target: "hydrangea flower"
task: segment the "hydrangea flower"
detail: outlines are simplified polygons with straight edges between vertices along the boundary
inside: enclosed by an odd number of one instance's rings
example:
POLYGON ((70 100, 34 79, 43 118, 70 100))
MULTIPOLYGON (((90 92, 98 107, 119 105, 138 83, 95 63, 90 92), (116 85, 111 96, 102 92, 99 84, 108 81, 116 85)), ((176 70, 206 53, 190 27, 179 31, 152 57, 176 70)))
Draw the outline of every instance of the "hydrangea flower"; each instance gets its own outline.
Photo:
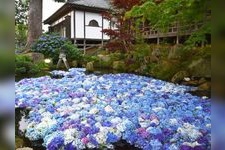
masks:
POLYGON ((53 71, 52 74, 62 76, 58 79, 47 76, 36 78, 24 79, 15 83, 16 91, 15 108, 27 108, 31 109, 26 120, 28 124, 25 136, 31 140, 35 140, 44 139, 43 145, 49 150, 60 149, 64 149, 68 150, 72 149, 99 148, 102 146, 113 149, 112 143, 115 143, 122 139, 133 145, 144 150, 157 149, 173 150, 180 149, 211 149, 211 110, 210 112, 211 103, 210 99, 205 99, 192 95, 186 92, 194 88, 185 86, 177 85, 148 77, 133 75, 135 74, 107 74, 99 76, 93 74, 85 75, 85 69, 79 68, 73 68, 68 71, 53 71))

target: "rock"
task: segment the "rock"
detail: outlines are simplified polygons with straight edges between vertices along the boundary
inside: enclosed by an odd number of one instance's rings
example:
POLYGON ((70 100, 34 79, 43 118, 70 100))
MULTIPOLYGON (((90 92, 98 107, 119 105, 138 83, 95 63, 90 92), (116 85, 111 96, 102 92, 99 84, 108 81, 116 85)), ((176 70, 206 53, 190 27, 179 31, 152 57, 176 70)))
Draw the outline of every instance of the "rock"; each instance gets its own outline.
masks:
POLYGON ((198 86, 198 90, 205 91, 210 91, 211 89, 211 83, 210 82, 206 82, 198 86))
POLYGON ((198 86, 199 84, 198 80, 189 80, 191 81, 186 81, 182 82, 183 85, 194 86, 198 86))
POLYGON ((76 61, 72 61, 72 67, 75 67, 75 69, 78 65, 77 61, 75 60, 76 61))
POLYGON ((196 90, 195 91, 191 91, 190 93, 197 96, 203 97, 207 96, 206 97, 210 98, 211 96, 211 83, 210 82, 206 82, 198 86, 196 90))
POLYGON ((205 83, 206 82, 208 81, 204 78, 201 78, 198 83, 201 84, 205 83))
POLYGON ((109 55, 97 55, 100 60, 104 62, 109 62, 111 58, 110 57, 109 55))
POLYGON ((200 58, 200 59, 192 61, 190 65, 188 66, 189 70, 189 72, 190 72, 192 76, 199 77, 211 77, 211 61, 209 60, 204 59, 200 58))
POLYGON ((30 52, 31 53, 27 53, 23 55, 30 57, 28 58, 32 58, 31 59, 34 63, 43 62, 44 62, 44 55, 42 53, 30 52))
POLYGON ((93 66, 94 62, 88 62, 86 66, 86 70, 89 72, 93 72, 94 70, 94 66, 93 68, 94 64, 93 66))
POLYGON ((125 70, 125 63, 122 61, 114 61, 113 64, 113 69, 118 70, 125 70))
POLYGON ((189 76, 190 75, 186 72, 188 71, 180 71, 178 72, 172 77, 171 82, 176 83, 183 81, 184 78, 189 76))
POLYGON ((161 54, 160 55, 160 50, 156 48, 154 49, 153 50, 150 57, 150 62, 154 63, 158 63, 159 62, 159 58, 161 54))
POLYGON ((160 57, 161 54, 159 48, 154 48, 151 54, 153 56, 160 57))
POLYGON ((158 63, 159 62, 159 58, 153 55, 151 56, 150 57, 150 62, 153 63, 158 63))

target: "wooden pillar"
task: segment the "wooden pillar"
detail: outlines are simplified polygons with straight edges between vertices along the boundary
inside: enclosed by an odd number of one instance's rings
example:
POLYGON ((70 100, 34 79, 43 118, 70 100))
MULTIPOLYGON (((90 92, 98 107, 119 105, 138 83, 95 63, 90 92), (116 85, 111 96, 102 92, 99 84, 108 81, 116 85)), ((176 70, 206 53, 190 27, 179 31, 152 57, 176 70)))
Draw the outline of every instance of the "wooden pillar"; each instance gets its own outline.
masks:
POLYGON ((178 46, 179 42, 179 36, 177 34, 176 39, 176 43, 178 46))
POLYGON ((101 41, 102 39, 101 44, 103 48, 104 42, 104 36, 103 32, 104 26, 104 19, 102 14, 102 37, 101 41))
POLYGON ((201 47, 204 47, 205 43, 204 41, 201 41, 201 47))
POLYGON ((157 45, 161 44, 160 43, 159 30, 157 30, 157 45))
POLYGON ((177 46, 179 43, 179 32, 180 28, 178 20, 177 22, 177 31, 176 42, 177 46))
POLYGON ((83 43, 84 55, 86 54, 86 12, 84 10, 84 38, 83 43))
POLYGON ((75 17, 76 13, 74 9, 73 13, 73 17, 74 21, 73 19, 74 23, 74 28, 73 26, 74 30, 74 34, 73 32, 74 36, 74 44, 78 43, 77 42, 76 39, 76 15, 75 17))
POLYGON ((65 32, 65 37, 68 37, 66 38, 71 39, 71 16, 66 16, 65 18, 65 22, 64 26, 66 31, 65 30, 66 34, 65 32))
POLYGON ((160 39, 158 34, 157 39, 157 45, 161 44, 160 43, 160 39))
MULTIPOLYGON (((112 28, 112 18, 110 18, 110 31, 112 28)), ((111 39, 111 34, 110 36, 110 41, 111 39)))

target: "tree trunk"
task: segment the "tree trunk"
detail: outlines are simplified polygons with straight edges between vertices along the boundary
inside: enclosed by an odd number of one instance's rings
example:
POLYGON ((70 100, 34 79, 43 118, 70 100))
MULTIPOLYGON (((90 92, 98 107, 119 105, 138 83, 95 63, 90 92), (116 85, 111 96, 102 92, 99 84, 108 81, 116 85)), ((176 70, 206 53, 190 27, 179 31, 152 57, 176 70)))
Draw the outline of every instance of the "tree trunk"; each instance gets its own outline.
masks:
POLYGON ((32 44, 33 44, 35 40, 37 40, 42 33, 42 2, 44 1, 40 0, 30 0, 29 5, 28 22, 28 34, 26 46, 26 51, 30 51, 30 48, 32 44))

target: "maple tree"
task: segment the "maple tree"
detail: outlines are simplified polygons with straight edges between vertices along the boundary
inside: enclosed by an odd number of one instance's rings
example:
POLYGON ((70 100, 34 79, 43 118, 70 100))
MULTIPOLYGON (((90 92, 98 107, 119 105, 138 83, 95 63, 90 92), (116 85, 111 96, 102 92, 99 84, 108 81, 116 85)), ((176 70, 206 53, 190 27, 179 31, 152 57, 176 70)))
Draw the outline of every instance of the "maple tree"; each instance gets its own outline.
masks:
POLYGON ((103 13, 103 17, 106 19, 111 20, 111 23, 116 25, 114 26, 116 27, 108 29, 104 29, 102 32, 111 37, 110 43, 106 44, 106 48, 113 51, 113 50, 128 51, 129 51, 130 48, 135 37, 134 36, 134 32, 133 23, 134 23, 132 19, 126 19, 125 17, 125 13, 133 8, 133 6, 141 4, 141 0, 112 0, 111 2, 112 8, 109 12, 105 13, 103 13))

